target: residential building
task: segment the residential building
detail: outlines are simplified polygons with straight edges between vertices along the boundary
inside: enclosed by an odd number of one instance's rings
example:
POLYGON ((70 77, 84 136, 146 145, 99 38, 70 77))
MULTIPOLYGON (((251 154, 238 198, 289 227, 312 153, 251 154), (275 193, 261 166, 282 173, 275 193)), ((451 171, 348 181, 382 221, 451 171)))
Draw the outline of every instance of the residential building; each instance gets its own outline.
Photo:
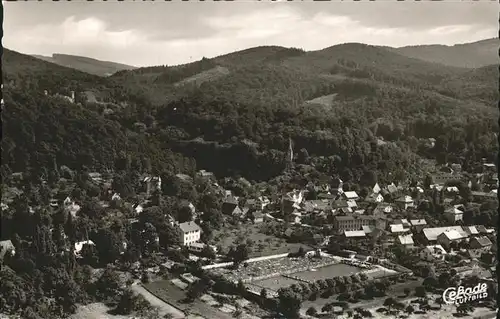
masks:
POLYGON ((379 194, 381 191, 382 190, 378 183, 376 183, 372 189, 372 193, 375 194, 379 194))
POLYGON ((359 200, 359 198, 358 194, 354 191, 345 191, 341 196, 344 200, 349 201, 355 201, 359 200))
POLYGON ((384 198, 382 194, 378 193, 371 193, 365 198, 365 202, 372 203, 380 203, 384 201, 384 198))
POLYGON ((421 250, 420 254, 420 258, 425 261, 433 262, 438 261, 444 261, 447 254, 446 250, 440 245, 430 245, 421 250))
POLYGON ((461 210, 457 208, 453 207, 446 209, 444 213, 446 218, 453 224, 459 221, 462 221, 464 212, 461 210))
POLYGON ((463 229, 469 236, 476 236, 480 234, 480 233, 476 226, 464 226, 463 229))
POLYGON ((403 225, 404 228, 409 228, 411 227, 411 223, 406 219, 398 219, 394 220, 393 224, 399 224, 403 225))
POLYGON ((423 238, 425 241, 429 243, 436 242, 438 238, 438 236, 445 232, 449 231, 454 230, 461 234, 461 236, 465 238, 469 235, 463 230, 462 226, 451 226, 449 227, 443 227, 425 228, 422 230, 423 238))
POLYGON ((469 242, 471 249, 479 250, 483 252, 486 252, 490 250, 492 246, 492 242, 489 238, 485 236, 480 236, 482 237, 473 237, 469 242))
POLYGON ((403 209, 413 208, 414 206, 414 201, 411 196, 403 196, 395 200, 396 205, 403 209))
POLYGON ((201 236, 201 228, 194 222, 184 222, 186 223, 182 223, 178 224, 178 228, 180 229, 180 234, 181 244, 185 246, 187 246, 191 245, 191 244, 199 241, 201 236))
POLYGON ((392 213, 393 209, 392 205, 388 203, 379 203, 375 208, 373 211, 374 216, 375 215, 379 215, 381 216, 392 213))
POLYGON ((404 246, 409 248, 414 246, 413 236, 412 234, 408 234, 406 235, 400 235, 398 236, 398 240, 399 244, 403 245, 404 246))
POLYGON ((389 225, 389 231, 393 234, 405 233, 410 231, 410 229, 408 228, 404 228, 402 224, 393 224, 389 225))
POLYGON ((450 230, 442 233, 437 237, 437 241, 441 246, 446 247, 448 248, 452 242, 456 242, 460 241, 465 238, 467 237, 462 234, 463 233, 456 231, 458 230, 450 230))
POLYGON ((416 226, 423 226, 427 225, 427 223, 425 219, 412 219, 414 220, 410 220, 410 222, 411 226, 415 227, 416 226))

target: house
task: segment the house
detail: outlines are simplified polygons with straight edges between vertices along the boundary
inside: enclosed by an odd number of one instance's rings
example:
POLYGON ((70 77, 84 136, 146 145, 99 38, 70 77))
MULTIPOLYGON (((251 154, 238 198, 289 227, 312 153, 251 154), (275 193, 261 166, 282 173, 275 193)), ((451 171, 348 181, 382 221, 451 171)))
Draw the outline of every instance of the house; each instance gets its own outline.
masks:
POLYGON ((11 240, 2 240, 4 241, 0 241, 0 261, 1 259, 2 261, 6 254, 15 255, 15 248, 11 240))
POLYGON ((342 194, 342 198, 348 201, 355 201, 359 200, 359 198, 358 194, 354 191, 347 191, 342 194))
POLYGON ((238 206, 238 202, 235 197, 229 196, 231 197, 228 197, 223 201, 221 209, 222 213, 228 215, 233 215, 233 214, 236 210, 236 209, 240 210, 238 206))
POLYGON ((469 236, 475 236, 480 234, 479 230, 475 227, 477 226, 464 226, 463 229, 469 236))
POLYGON ((396 197, 399 193, 400 190, 396 186, 394 183, 391 183, 391 184, 385 187, 381 192, 384 197, 392 198, 396 197))
POLYGON ((156 191, 161 191, 161 187, 162 183, 161 177, 157 176, 148 176, 143 178, 142 182, 145 187, 145 188, 147 195, 150 195, 156 191))
POLYGON ((405 210, 411 207, 414 207, 414 200, 410 197, 412 196, 403 196, 395 200, 396 205, 398 205, 401 209, 405 209, 405 210))
POLYGON ((194 222, 186 222, 178 224, 178 228, 180 229, 180 233, 181 245, 187 246, 191 245, 191 244, 199 241, 201 236, 201 228, 194 222))
POLYGON ((334 211, 338 211, 343 209, 349 212, 352 212, 352 209, 347 202, 348 201, 341 200, 337 200, 332 202, 331 206, 334 211))
POLYGON ((399 224, 403 225, 404 228, 409 228, 411 227, 411 223, 406 219, 398 219, 393 222, 395 224, 399 224))
POLYGON ((389 226, 389 231, 393 234, 409 232, 409 229, 405 228, 404 228, 402 224, 392 224, 390 225, 389 226))
POLYGON ((410 220, 410 222, 411 226, 415 227, 416 226, 423 226, 427 225, 427 223, 425 219, 412 219, 414 220, 410 220))
POLYGON ((437 241, 441 246, 445 247, 449 247, 452 242, 456 242, 461 240, 465 238, 462 233, 461 233, 456 230, 450 230, 442 233, 437 237, 437 241))
POLYGON ((384 198, 382 194, 378 193, 371 193, 365 198, 365 202, 372 203, 380 203, 384 201, 384 198))
POLYGON ((372 189, 372 193, 375 194, 379 194, 381 191, 382 190, 378 183, 376 183, 372 189))
POLYGON ((366 237, 366 235, 364 231, 360 230, 356 231, 344 231, 344 236, 347 238, 361 238, 366 237))
POLYGON ((486 252, 490 250, 492 246, 492 242, 489 238, 485 236, 480 236, 482 237, 473 237, 469 242, 471 249, 479 250, 483 252, 486 252))
POLYGON ((117 201, 121 200, 121 198, 120 194, 116 193, 114 193, 111 198, 112 201, 117 201))
POLYGON ((391 204, 387 203, 380 203, 374 208, 373 213, 375 215, 385 215, 391 213, 393 210, 393 208, 391 204))
POLYGON ((452 208, 446 209, 444 213, 446 218, 452 223, 456 223, 458 221, 462 221, 464 212, 454 207, 450 207, 452 208))
POLYGON ((357 208, 357 204, 355 200, 347 200, 348 209, 349 207, 352 210, 356 208, 357 208))
POLYGON ((464 238, 468 237, 468 235, 463 229, 461 226, 451 226, 449 227, 444 227, 424 228, 422 231, 425 240, 430 243, 432 242, 436 242, 438 238, 438 236, 445 232, 452 230, 454 230, 460 233, 464 238))
POLYGON ((411 247, 414 246, 413 236, 412 234, 408 234, 406 235, 400 235, 398 236, 398 240, 399 244, 403 245, 407 247, 411 247))
POLYGON ((420 259, 430 262, 439 261, 444 261, 447 254, 446 250, 440 245, 430 245, 432 246, 427 246, 423 249, 421 251, 419 255, 420 255, 420 259))

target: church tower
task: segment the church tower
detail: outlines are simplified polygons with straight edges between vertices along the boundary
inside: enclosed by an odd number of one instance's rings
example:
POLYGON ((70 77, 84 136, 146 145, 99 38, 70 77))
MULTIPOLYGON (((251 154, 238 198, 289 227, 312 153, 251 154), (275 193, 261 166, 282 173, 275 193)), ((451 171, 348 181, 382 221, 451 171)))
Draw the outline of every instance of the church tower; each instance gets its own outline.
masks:
POLYGON ((289 138, 289 144, 287 153, 286 157, 287 169, 289 169, 293 167, 294 154, 293 149, 293 145, 292 140, 293 139, 289 138))

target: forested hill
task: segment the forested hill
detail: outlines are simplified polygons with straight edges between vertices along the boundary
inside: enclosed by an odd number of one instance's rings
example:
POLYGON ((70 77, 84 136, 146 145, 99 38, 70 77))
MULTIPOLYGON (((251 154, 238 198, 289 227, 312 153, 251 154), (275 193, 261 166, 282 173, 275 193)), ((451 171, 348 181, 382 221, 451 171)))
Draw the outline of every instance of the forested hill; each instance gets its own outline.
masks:
POLYGON ((420 59, 426 61, 440 63, 446 65, 459 67, 476 68, 482 67, 494 64, 498 66, 499 60, 498 52, 499 42, 497 38, 493 38, 471 43, 452 45, 454 46, 436 45, 431 45, 409 46, 398 48, 387 48, 389 49, 406 56, 420 59))
POLYGON ((288 136, 293 139, 301 163, 308 163, 329 174, 337 174, 348 180, 358 180, 371 171, 376 171, 382 179, 407 178, 408 172, 417 173, 419 159, 426 157, 466 164, 482 157, 493 158, 497 145, 495 138, 497 111, 492 105, 498 93, 490 83, 499 79, 489 67, 476 70, 444 66, 406 57, 385 49, 361 44, 345 44, 313 52, 277 47, 259 47, 175 67, 161 66, 119 72, 108 78, 98 77, 43 61, 4 49, 3 61, 6 89, 4 121, 6 139, 1 144, 9 156, 2 169, 22 170, 26 167, 51 166, 55 157, 57 163, 74 166, 122 168, 134 162, 137 167, 150 167, 154 170, 191 171, 196 167, 211 170, 220 175, 242 175, 254 180, 268 179, 283 172, 288 136), (53 97, 56 92, 67 96, 71 90, 77 92, 77 104, 72 104, 53 97), (437 139, 435 149, 427 148, 428 137, 437 139), (481 94, 471 89, 473 85, 483 84, 481 94), (98 101, 88 98, 88 92, 98 96, 98 101), (49 91, 49 97, 42 96, 44 89, 49 91))
POLYGON ((126 70, 131 70, 136 69, 136 67, 119 63, 107 61, 103 61, 87 57, 63 54, 53 54, 52 56, 32 55, 35 57, 42 60, 81 71, 91 74, 102 76, 109 76, 119 71, 126 70))

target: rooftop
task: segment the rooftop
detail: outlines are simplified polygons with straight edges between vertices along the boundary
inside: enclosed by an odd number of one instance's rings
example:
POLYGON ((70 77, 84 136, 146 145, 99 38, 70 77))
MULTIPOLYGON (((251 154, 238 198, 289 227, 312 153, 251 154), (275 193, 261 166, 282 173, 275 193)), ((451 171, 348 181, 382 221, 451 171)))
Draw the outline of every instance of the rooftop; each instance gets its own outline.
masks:
POLYGON ((425 236, 427 240, 431 241, 435 241, 439 235, 443 233, 451 230, 455 230, 463 235, 461 236, 464 237, 468 237, 467 233, 462 229, 462 226, 451 226, 447 227, 443 227, 427 228, 423 229, 424 236, 425 236))
POLYGON ((178 225, 179 227, 184 233, 192 231, 199 231, 200 229, 200 227, 194 222, 183 222, 185 223, 181 223, 178 225))
POLYGON ((414 243, 413 239, 413 235, 409 234, 411 235, 402 235, 398 236, 398 241, 399 239, 400 244, 405 245, 413 245, 414 243))

